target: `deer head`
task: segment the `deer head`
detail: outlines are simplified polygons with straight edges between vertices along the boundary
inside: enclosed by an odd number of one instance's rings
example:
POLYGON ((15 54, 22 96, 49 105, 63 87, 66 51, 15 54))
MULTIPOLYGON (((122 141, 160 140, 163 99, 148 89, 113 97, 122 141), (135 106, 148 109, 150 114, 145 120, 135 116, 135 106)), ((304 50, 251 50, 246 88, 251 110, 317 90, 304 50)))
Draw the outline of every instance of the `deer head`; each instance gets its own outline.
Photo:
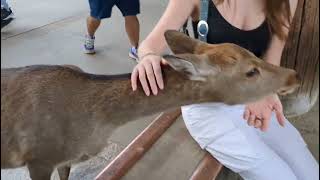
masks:
POLYGON ((278 93, 284 95, 291 93, 299 86, 299 82, 296 71, 272 65, 255 56, 254 54, 243 48, 234 44, 227 43, 219 44, 208 44, 189 37, 177 31, 168 30, 165 34, 166 41, 175 55, 166 55, 164 58, 172 68, 186 75, 191 80, 204 82, 202 89, 206 97, 211 96, 224 102, 230 104, 235 104, 252 101, 274 93, 278 93))

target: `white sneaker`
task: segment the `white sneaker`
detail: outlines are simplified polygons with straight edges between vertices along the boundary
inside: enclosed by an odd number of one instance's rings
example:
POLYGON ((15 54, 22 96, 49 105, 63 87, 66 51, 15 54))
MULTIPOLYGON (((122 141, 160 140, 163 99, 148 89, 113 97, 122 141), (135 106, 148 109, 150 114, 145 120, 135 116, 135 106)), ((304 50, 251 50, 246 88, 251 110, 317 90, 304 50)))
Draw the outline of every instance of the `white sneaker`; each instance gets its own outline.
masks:
POLYGON ((94 45, 95 37, 92 37, 88 35, 86 35, 85 38, 84 48, 84 52, 87 54, 94 54, 95 52, 94 45))
POLYGON ((133 59, 138 62, 138 53, 137 55, 138 51, 137 48, 133 47, 131 47, 129 53, 129 57, 133 59))

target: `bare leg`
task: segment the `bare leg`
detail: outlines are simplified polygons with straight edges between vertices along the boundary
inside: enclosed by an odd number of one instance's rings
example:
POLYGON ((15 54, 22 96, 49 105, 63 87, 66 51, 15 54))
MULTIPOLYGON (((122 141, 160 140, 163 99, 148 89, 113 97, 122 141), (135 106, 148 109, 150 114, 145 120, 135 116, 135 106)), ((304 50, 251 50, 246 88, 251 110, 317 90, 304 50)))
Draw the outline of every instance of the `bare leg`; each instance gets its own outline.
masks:
POLYGON ((137 48, 139 43, 139 36, 140 28, 139 21, 137 17, 138 16, 126 16, 125 19, 125 26, 126 30, 130 43, 132 46, 137 48))
POLYGON ((101 21, 102 20, 99 20, 93 17, 89 16, 87 19, 87 26, 88 36, 89 34, 92 38, 93 37, 96 31, 100 25, 101 21))
POLYGON ((30 176, 32 180, 50 180, 53 169, 53 166, 44 163, 38 162, 30 162, 32 163, 28 163, 28 166, 27 164, 29 170, 30 176))
POLYGON ((61 166, 63 167, 60 167, 56 170, 58 170, 58 175, 59 173, 60 180, 68 180, 70 173, 71 167, 69 166, 61 166))

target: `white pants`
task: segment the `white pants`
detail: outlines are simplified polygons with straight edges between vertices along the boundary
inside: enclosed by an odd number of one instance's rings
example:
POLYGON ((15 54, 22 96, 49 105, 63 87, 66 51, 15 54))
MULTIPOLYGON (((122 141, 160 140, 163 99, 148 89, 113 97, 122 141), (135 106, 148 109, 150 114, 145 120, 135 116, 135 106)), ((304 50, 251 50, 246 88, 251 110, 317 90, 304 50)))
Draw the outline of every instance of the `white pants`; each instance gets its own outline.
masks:
POLYGON ((205 149, 226 167, 237 173, 246 180, 319 180, 319 165, 307 148, 306 144, 298 131, 287 121, 285 127, 281 127, 277 122, 275 115, 273 115, 270 126, 267 132, 263 132, 247 125, 247 121, 243 120, 244 105, 230 106, 219 103, 210 103, 206 104, 186 106, 182 108, 182 112, 183 118, 188 129, 193 138, 197 141, 201 148, 205 149))

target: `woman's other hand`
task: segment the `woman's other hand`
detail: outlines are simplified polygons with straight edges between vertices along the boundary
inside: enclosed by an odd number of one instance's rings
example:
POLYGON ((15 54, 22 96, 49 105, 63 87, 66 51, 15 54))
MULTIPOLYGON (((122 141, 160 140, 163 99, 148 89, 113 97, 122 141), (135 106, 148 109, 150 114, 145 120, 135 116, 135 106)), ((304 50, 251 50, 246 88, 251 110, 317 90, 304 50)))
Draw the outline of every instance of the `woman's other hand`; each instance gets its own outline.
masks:
POLYGON ((244 115, 244 119, 248 121, 247 122, 249 126, 254 126, 255 128, 259 128, 263 131, 266 131, 268 128, 270 123, 271 117, 272 112, 275 111, 276 115, 278 121, 281 126, 284 126, 285 122, 285 118, 283 112, 283 108, 280 100, 278 96, 278 95, 275 94, 267 97, 259 101, 247 104, 245 110, 244 115))

